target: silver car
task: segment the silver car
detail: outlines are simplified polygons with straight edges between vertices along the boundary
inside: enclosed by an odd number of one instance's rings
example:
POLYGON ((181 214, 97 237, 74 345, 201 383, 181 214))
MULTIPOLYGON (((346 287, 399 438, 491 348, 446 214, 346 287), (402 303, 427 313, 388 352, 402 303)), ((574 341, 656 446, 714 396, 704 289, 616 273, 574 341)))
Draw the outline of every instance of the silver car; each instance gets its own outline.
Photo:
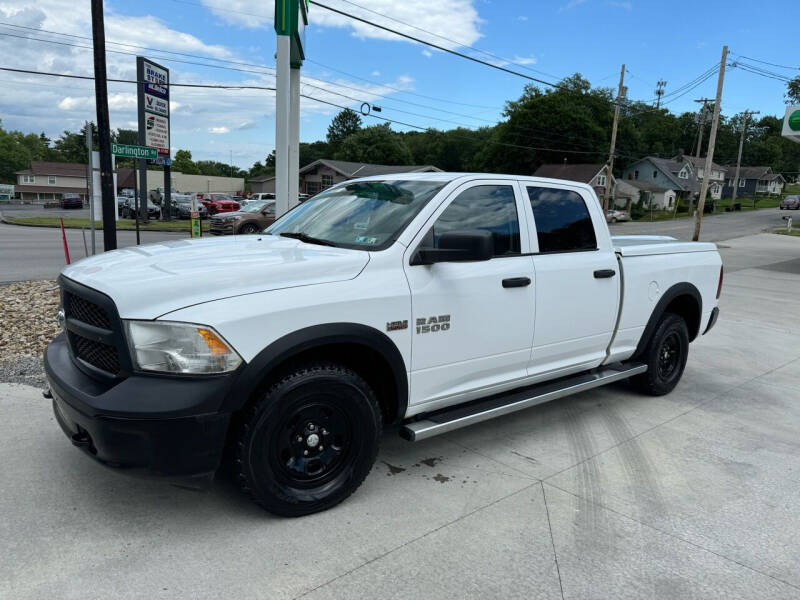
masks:
POLYGON ((624 221, 630 221, 630 215, 626 211, 611 209, 606 212, 606 221, 610 223, 614 223, 624 221))
POLYGON ((790 195, 785 197, 781 200, 780 207, 781 210, 800 210, 800 195, 790 195))

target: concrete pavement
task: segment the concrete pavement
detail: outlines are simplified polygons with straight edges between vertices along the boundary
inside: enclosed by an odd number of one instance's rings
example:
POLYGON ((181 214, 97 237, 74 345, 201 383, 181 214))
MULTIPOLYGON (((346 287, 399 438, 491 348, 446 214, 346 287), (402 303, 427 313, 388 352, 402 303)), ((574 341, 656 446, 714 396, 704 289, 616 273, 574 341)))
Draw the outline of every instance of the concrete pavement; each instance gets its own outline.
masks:
POLYGON ((358 493, 329 512, 293 520, 274 518, 260 511, 223 477, 205 494, 126 477, 97 465, 68 444, 38 391, 13 384, 0 385, 0 459, 4 478, 0 493, 0 597, 5 598, 497 598, 800 598, 800 377, 800 321, 790 317, 800 312, 800 239, 760 234, 726 242, 721 251, 728 267, 718 326, 692 346, 686 375, 674 393, 661 398, 642 397, 624 385, 602 388, 412 445, 387 432, 376 466, 358 493))

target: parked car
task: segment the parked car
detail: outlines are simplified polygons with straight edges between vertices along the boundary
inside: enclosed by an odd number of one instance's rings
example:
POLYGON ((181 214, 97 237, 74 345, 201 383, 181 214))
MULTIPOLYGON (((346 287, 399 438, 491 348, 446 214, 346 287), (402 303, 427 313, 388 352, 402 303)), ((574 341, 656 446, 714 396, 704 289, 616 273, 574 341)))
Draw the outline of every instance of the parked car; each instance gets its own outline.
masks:
POLYGON ((218 213, 222 213, 238 211, 242 206, 233 199, 231 195, 220 193, 197 193, 195 196, 199 202, 205 206, 209 214, 213 215, 218 213))
POLYGON ((788 195, 781 200, 780 207, 781 210, 789 209, 794 210, 800 210, 800 195, 788 195))
POLYGON ((64 268, 59 279, 65 328, 44 351, 44 367, 52 394, 55 418, 71 443, 105 465, 209 483, 230 447, 234 477, 259 505, 276 514, 295 517, 331 508, 355 492, 373 467, 384 425, 395 423, 402 438, 416 441, 617 381, 628 380, 645 395, 658 396, 671 392, 681 379, 688 359, 690 342, 709 332, 717 322, 722 284, 722 263, 715 243, 683 242, 664 236, 611 236, 592 186, 529 176, 438 173, 401 173, 352 181, 322 192, 277 220, 260 236, 242 236, 149 245, 140 251, 112 252, 89 257, 64 268))
MULTIPOLYGON (((172 218, 183 219, 190 219, 191 217, 192 203, 191 196, 186 195, 186 196, 173 197, 170 204, 170 213, 172 218)), ((209 217, 208 212, 205 206, 201 203, 197 203, 197 208, 199 219, 205 219, 209 217)))
MULTIPOLYGON (((121 218, 130 219, 136 218, 135 214, 136 210, 136 203, 134 198, 126 198, 124 203, 119 208, 119 214, 121 218)), ((161 219, 161 207, 155 204, 148 197, 147 202, 147 207, 148 219, 161 219)))
POLYGON ((614 223, 622 221, 630 221, 630 215, 626 212, 621 210, 611 209, 606 212, 606 221, 609 222, 614 223))
POLYGON ((276 200, 276 197, 275 193, 265 193, 253 193, 247 200, 251 202, 260 201, 276 200))
POLYGON ((218 214, 211 217, 209 229, 210 233, 215 235, 238 234, 252 234, 261 232, 275 220, 275 201, 257 201, 249 204, 239 211, 228 213, 218 214))
POLYGON ((60 200, 60 205, 62 209, 75 209, 75 208, 79 209, 83 208, 83 200, 80 194, 76 193, 63 193, 60 200))

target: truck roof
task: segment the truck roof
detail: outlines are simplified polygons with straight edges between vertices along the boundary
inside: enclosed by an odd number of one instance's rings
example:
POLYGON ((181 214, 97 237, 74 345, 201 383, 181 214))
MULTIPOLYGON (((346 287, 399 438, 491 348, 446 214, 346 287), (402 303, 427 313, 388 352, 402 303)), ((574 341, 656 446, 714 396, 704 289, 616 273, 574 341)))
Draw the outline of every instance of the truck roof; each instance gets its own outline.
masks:
POLYGON ((394 173, 347 180, 351 182, 362 181, 412 180, 421 181, 431 181, 450 182, 459 179, 469 180, 475 178, 521 180, 543 184, 553 184, 574 186, 592 190, 591 186, 581 182, 524 175, 514 175, 493 173, 469 172, 408 172, 404 173, 394 173))

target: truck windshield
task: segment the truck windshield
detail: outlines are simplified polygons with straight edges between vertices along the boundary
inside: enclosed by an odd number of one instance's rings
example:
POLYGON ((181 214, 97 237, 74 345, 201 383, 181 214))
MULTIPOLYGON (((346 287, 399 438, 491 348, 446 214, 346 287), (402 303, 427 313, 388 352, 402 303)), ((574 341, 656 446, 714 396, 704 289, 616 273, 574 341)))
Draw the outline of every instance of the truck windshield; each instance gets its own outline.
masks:
POLYGON ((382 250, 390 245, 425 205, 447 183, 428 181, 383 180, 347 183, 322 192, 290 211, 265 230, 268 234, 300 238, 299 234, 308 239, 340 247, 369 250, 382 250))

